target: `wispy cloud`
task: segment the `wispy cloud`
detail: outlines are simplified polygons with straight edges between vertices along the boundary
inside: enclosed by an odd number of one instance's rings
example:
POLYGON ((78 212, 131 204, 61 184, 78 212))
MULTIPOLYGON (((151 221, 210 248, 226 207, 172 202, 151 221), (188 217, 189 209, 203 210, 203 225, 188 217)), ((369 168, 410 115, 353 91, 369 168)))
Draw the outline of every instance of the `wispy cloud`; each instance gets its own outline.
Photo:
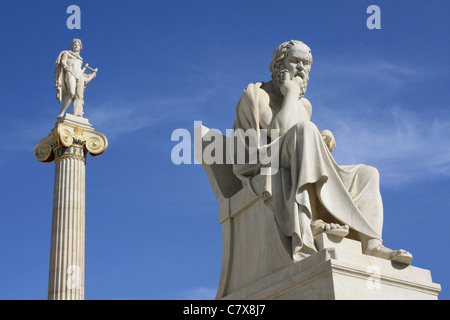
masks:
POLYGON ((0 132, 1 137, 0 144, 0 152, 14 153, 17 152, 28 151, 32 152, 35 146, 40 140, 45 138, 50 132, 56 122, 56 116, 53 123, 52 120, 35 119, 31 120, 26 120, 22 118, 18 119, 8 119, 9 121, 5 124, 0 132))
MULTIPOLYGON (((141 129, 150 127, 156 124, 173 121, 185 117, 199 109, 215 92, 216 88, 210 88, 182 98, 172 97, 161 99, 151 97, 145 100, 125 101, 119 98, 113 99, 86 111, 86 115, 95 128, 107 133, 109 139, 122 134, 131 134, 136 131, 141 129)), ((10 118, 0 132, 2 138, 0 141, 0 153, 11 154, 22 151, 32 151, 37 143, 48 135, 56 122, 56 117, 52 119, 41 117, 38 119, 29 120, 21 118, 10 118)))
POLYGON ((432 74, 429 70, 422 67, 424 66, 419 67, 406 65, 403 63, 395 63, 384 61, 378 61, 370 58, 368 61, 360 62, 346 63, 338 64, 331 68, 327 65, 327 69, 341 75, 345 74, 348 77, 354 77, 358 79, 365 79, 371 82, 375 81, 390 85, 391 86, 397 86, 401 85, 406 81, 410 82, 432 74))
POLYGON ((124 101, 117 99, 104 103, 89 112, 89 117, 90 121, 99 127, 108 128, 108 134, 112 137, 122 134, 132 133, 138 130, 166 122, 172 122, 178 119, 182 119, 198 110, 215 92, 216 88, 210 88, 182 98, 170 97, 163 99, 155 98, 151 97, 147 99, 134 101, 124 101))
POLYGON ((450 176, 450 144, 446 143, 450 137, 450 120, 429 119, 425 122, 417 114, 404 112, 400 108, 389 111, 391 121, 376 119, 366 119, 362 121, 359 117, 345 118, 337 118, 335 134, 337 141, 336 158, 343 164, 350 164, 363 163, 372 165, 378 168, 382 175, 382 183, 394 186, 429 178, 433 179, 440 176, 450 176))
POLYGON ((362 55, 362 53, 354 54, 340 52, 342 53, 323 56, 320 59, 320 63, 314 63, 314 68, 323 68, 329 70, 330 73, 348 74, 349 73, 355 75, 375 74, 380 75, 383 77, 402 76, 410 77, 416 75, 428 76, 438 74, 442 71, 442 66, 438 68, 432 65, 432 61, 427 58, 425 62, 422 57, 418 56, 411 58, 398 60, 392 57, 387 58, 383 56, 371 54, 362 55))
POLYGON ((450 139, 450 115, 435 115, 425 112, 421 101, 402 103, 398 90, 426 77, 433 78, 434 72, 399 63, 372 60, 370 66, 364 61, 349 59, 347 65, 326 63, 328 78, 326 83, 322 82, 315 89, 316 94, 310 97, 313 104, 313 122, 317 121, 330 127, 322 129, 332 129, 337 141, 337 148, 333 153, 339 164, 352 164, 363 163, 377 167, 380 171, 382 184, 394 187, 427 179, 435 179, 450 176, 450 144, 445 142, 450 139), (366 94, 375 86, 383 95, 370 95, 366 94), (347 83, 338 81, 342 74, 346 74, 347 83), (395 103, 390 103, 388 97, 396 97, 395 103), (335 98, 344 96, 341 92, 345 92, 345 98, 335 98), (332 83, 332 89, 327 87, 332 83))
POLYGON ((201 287, 197 287, 193 288, 182 294, 181 299, 184 300, 214 300, 216 295, 217 289, 218 288, 211 288, 200 286, 201 287))

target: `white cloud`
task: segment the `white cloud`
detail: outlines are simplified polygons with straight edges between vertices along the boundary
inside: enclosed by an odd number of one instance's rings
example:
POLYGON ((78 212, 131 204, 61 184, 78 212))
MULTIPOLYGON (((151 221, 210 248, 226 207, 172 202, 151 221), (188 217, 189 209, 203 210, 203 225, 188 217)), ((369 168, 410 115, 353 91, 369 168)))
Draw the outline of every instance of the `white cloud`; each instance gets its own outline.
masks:
POLYGON ((22 118, 15 120, 10 120, 3 126, 3 130, 0 133, 2 137, 0 143, 0 151, 10 153, 26 151, 32 152, 37 143, 48 135, 56 122, 56 116, 53 123, 52 119, 44 121, 41 119, 34 119, 31 121, 26 121, 22 118))
POLYGON ((371 83, 378 82, 388 85, 402 85, 406 82, 418 81, 422 81, 426 78, 442 74, 442 66, 436 67, 430 64, 431 62, 424 63, 423 61, 401 61, 374 56, 353 56, 349 54, 341 54, 337 56, 325 57, 318 64, 314 63, 312 75, 324 75, 339 79, 339 78, 346 77, 354 79, 352 85, 356 85, 359 80, 364 79, 371 83))
MULTIPOLYGON (((448 178, 450 174, 450 133, 450 117, 449 113, 436 115, 424 110, 423 105, 424 101, 408 102, 397 102, 404 100, 400 91, 418 80, 420 75, 422 81, 425 76, 432 79, 433 72, 426 73, 418 68, 398 63, 373 60, 369 65, 363 60, 347 59, 345 66, 339 63, 333 64, 325 62, 328 78, 318 84, 310 99, 313 105, 313 121, 322 129, 330 129, 336 137, 337 149, 333 152, 338 164, 355 164, 362 163, 376 167, 380 170, 382 184, 388 186, 398 186, 426 179, 448 178), (380 95, 366 94, 376 87, 380 95), (339 81, 345 73, 345 82, 339 81), (388 97, 392 97, 396 103, 391 103, 388 97), (319 124, 324 124, 327 128, 321 128, 319 124)), ((309 87, 314 85, 313 77, 309 87)))
POLYGON ((217 289, 218 288, 210 288, 201 286, 189 290, 185 293, 183 295, 182 300, 214 300, 216 295, 217 289))
POLYGON ((186 117, 202 106, 214 93, 215 89, 211 88, 195 94, 183 98, 171 97, 164 99, 149 98, 145 100, 137 101, 121 101, 118 99, 102 104, 89 112, 89 120, 97 127, 108 128, 108 136, 115 136, 125 133, 132 133, 138 130, 152 126, 156 124, 167 122, 168 123, 178 119, 182 119, 186 117))
POLYGON ((387 185, 400 185, 419 180, 430 178, 434 179, 440 176, 450 176, 450 144, 444 142, 450 139, 450 120, 429 119, 426 123, 416 114, 408 114, 397 109, 390 112, 392 117, 391 121, 377 121, 380 119, 367 119, 362 121, 358 118, 337 119, 335 134, 337 142, 336 157, 342 164, 363 163, 372 165, 378 168, 382 175, 382 182, 387 185), (341 145, 342 149, 338 149, 341 145))
MULTIPOLYGON (((169 122, 185 117, 196 110, 212 96, 216 89, 213 87, 183 98, 171 97, 164 99, 148 98, 147 100, 125 101, 118 99, 106 102, 94 108, 85 111, 85 116, 94 127, 104 133, 110 138, 123 134, 132 133, 140 129, 149 127, 159 123, 169 122)), ((5 153, 12 154, 16 152, 27 151, 32 152, 37 143, 51 132, 56 122, 56 118, 41 117, 40 119, 26 120, 20 118, 16 119, 10 118, 3 128, 0 132, 2 138, 0 141, 0 151, 5 153)))

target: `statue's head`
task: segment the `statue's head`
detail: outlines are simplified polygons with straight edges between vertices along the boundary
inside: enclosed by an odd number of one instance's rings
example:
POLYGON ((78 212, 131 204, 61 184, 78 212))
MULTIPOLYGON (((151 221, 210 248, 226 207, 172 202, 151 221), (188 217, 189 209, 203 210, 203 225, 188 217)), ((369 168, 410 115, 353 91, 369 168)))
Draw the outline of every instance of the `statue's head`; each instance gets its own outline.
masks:
POLYGON ((300 41, 294 40, 283 43, 276 48, 272 56, 272 61, 269 68, 272 74, 272 79, 281 84, 283 73, 287 71, 290 75, 290 78, 297 80, 302 89, 302 94, 306 93, 306 87, 309 80, 309 73, 311 69, 313 59, 312 58, 311 50, 307 45, 300 41))
POLYGON ((82 50, 82 43, 80 39, 73 39, 72 43, 70 47, 72 51, 78 52, 82 50))

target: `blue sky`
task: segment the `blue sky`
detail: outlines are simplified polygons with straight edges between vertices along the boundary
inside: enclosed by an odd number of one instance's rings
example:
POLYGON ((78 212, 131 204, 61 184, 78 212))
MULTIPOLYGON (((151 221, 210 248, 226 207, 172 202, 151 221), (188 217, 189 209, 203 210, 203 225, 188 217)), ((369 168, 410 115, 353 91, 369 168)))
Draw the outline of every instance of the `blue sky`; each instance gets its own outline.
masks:
POLYGON ((414 255, 413 265, 431 270, 433 281, 442 285, 441 299, 449 299, 449 275, 450 157, 449 22, 450 2, 445 0, 397 1, 374 0, 316 1, 233 1, 42 1, 0 1, 0 56, 2 63, 0 78, 2 125, 0 129, 0 299, 47 299, 54 165, 39 163, 33 156, 34 146, 51 131, 60 109, 55 97, 53 75, 56 59, 60 51, 68 49, 73 38, 83 39, 83 60, 100 71, 85 91, 85 117, 110 140, 108 150, 99 158, 88 157, 86 171, 86 299, 214 299, 220 274, 222 238, 218 215, 218 204, 201 165, 173 165, 170 155, 176 143, 171 141, 171 133, 178 128, 186 128, 193 134, 194 120, 224 132, 234 124, 234 107, 248 83, 271 79, 268 68, 273 50, 280 43, 294 38, 311 46, 314 62, 306 95, 313 105, 312 121, 322 130, 329 129, 334 133, 338 146, 333 153, 338 164, 364 163, 379 168, 385 215, 384 242, 388 247, 406 249, 414 255), (66 8, 73 3, 81 8, 81 30, 68 30, 66 8), (381 30, 368 30, 366 8, 372 4, 381 7, 381 30))

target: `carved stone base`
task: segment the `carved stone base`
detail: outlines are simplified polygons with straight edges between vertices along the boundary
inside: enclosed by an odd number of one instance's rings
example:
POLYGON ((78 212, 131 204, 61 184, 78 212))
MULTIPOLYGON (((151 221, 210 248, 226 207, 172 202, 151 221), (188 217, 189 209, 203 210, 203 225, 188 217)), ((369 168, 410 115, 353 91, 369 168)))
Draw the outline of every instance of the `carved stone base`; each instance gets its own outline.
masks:
POLYGON ((361 247, 359 242, 353 240, 335 238, 324 235, 320 235, 315 238, 317 247, 321 247, 319 252, 269 275, 221 298, 224 299, 251 299, 260 300, 264 299, 333 300, 420 300, 437 299, 441 289, 440 285, 432 282, 430 271, 411 266, 396 264, 389 261, 362 254, 357 251, 361 247))
POLYGON ((94 129, 87 118, 76 116, 67 113, 66 112, 61 119, 58 119, 57 123, 65 123, 69 125, 82 127, 83 129, 87 129, 94 130, 94 129))

